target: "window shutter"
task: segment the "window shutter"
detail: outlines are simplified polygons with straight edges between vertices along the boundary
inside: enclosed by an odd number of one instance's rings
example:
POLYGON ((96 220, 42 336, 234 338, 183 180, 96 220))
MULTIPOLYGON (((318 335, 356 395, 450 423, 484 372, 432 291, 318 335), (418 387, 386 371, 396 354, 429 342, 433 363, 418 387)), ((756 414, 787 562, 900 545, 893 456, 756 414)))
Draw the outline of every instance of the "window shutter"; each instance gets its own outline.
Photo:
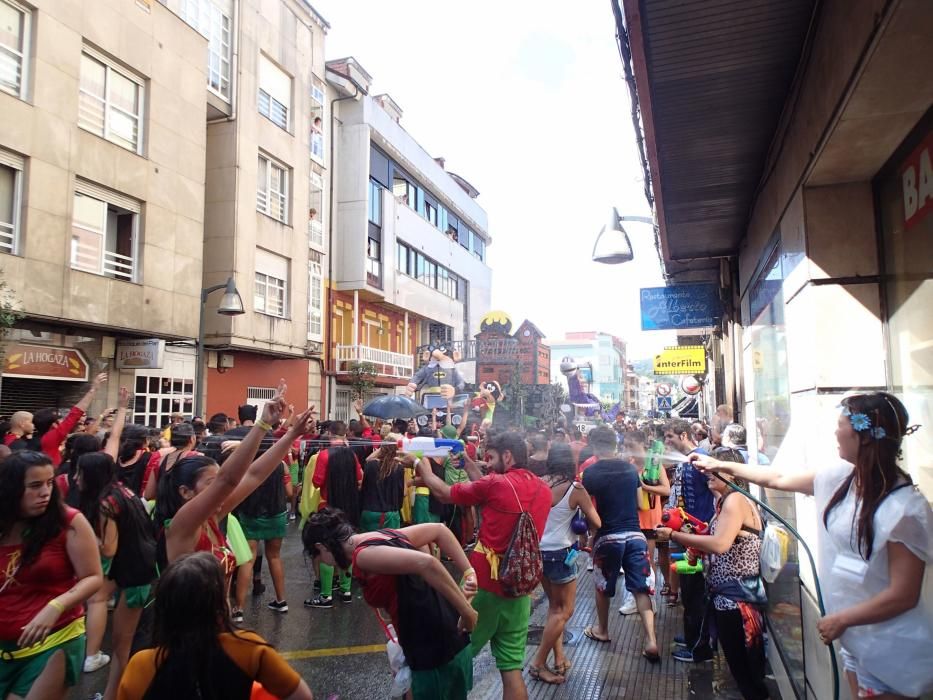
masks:
POLYGON ((287 282, 289 278, 289 259, 275 254, 260 248, 256 248, 255 271, 287 282))
POLYGON ((272 97, 287 108, 290 108, 291 96, 291 78, 268 59, 264 55, 260 54, 259 61, 259 86, 264 90, 272 97))
POLYGON ((20 171, 24 169, 25 159, 21 156, 10 151, 0 148, 0 165, 4 165, 20 171))
POLYGON ((112 204, 137 214, 141 213, 141 203, 137 200, 92 182, 78 178, 76 178, 75 185, 75 192, 81 194, 112 204))

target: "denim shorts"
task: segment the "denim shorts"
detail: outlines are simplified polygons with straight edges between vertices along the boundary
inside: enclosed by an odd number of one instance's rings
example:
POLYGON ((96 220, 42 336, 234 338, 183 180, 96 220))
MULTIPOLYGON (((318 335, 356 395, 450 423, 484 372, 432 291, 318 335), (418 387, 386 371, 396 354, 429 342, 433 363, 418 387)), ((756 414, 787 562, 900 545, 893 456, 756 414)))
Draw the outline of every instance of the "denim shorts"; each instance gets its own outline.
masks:
POLYGON ((845 671, 855 673, 857 681, 859 698, 869 698, 888 693, 895 694, 899 694, 897 690, 892 689, 880 680, 869 673, 859 665, 858 660, 843 647, 841 647, 841 654, 845 671))
POLYGON ((570 548, 564 548, 559 550, 543 551, 541 553, 543 566, 543 575, 553 584, 566 584, 576 579, 577 575, 577 565, 575 561, 571 567, 564 563, 570 548))
POLYGON ((621 568, 625 573, 625 588, 632 593, 649 593, 648 579, 650 568, 647 556, 647 541, 640 531, 606 535, 595 542, 593 549, 595 582, 598 590, 610 598, 615 595, 617 582, 621 568))

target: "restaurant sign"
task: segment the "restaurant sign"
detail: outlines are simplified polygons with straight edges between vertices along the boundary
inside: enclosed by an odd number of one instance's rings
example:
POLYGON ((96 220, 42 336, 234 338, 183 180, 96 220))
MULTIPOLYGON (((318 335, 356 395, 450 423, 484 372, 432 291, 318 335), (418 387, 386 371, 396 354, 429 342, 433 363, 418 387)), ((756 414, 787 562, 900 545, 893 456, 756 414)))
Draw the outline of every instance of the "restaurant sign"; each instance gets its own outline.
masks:
POLYGON ((116 368, 121 369, 163 369, 165 341, 158 339, 142 339, 140 340, 122 340, 117 343, 116 356, 116 368))
POLYGON ((83 382, 89 379, 89 363, 79 350, 71 348, 10 343, 6 346, 4 375, 26 378, 83 382))

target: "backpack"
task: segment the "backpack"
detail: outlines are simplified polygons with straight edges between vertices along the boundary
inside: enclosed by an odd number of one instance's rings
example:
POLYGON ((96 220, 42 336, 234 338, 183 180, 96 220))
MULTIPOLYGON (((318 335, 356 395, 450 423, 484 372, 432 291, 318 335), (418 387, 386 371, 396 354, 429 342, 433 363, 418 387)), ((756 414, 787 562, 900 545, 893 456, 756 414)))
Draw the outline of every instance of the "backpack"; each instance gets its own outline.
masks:
POLYGON ((107 500, 108 515, 115 520, 118 531, 118 547, 110 568, 109 576, 121 589, 149 584, 157 577, 156 560, 157 543, 154 525, 141 499, 119 486, 107 500))
POLYGON ((517 500, 521 511, 507 548, 502 556, 499 572, 499 581, 506 596, 511 597, 519 597, 530 594, 537 586, 543 574, 543 567, 537 530, 530 513, 523 508, 514 486, 509 479, 505 477, 517 500))

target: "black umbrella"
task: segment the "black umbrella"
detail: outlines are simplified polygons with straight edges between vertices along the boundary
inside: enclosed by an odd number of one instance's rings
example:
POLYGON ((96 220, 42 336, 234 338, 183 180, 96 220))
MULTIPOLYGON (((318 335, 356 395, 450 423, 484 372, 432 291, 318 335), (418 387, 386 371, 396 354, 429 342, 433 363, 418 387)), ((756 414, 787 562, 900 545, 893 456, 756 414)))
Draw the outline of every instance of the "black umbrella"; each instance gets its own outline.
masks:
POLYGON ((362 410, 363 415, 389 420, 400 419, 408 419, 428 413, 426 409, 408 397, 400 395, 388 395, 376 398, 368 403, 362 410))

